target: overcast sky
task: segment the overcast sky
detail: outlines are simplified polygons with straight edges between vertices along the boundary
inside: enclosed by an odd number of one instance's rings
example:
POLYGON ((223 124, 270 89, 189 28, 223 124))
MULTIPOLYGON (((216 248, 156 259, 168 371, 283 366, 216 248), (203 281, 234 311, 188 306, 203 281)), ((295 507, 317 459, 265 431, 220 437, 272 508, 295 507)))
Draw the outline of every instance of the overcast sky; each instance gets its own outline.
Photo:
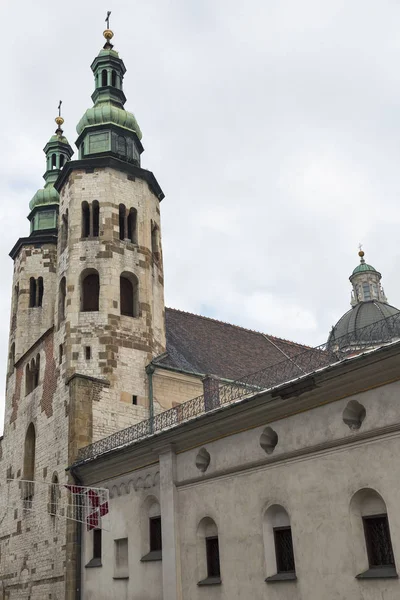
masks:
POLYGON ((350 273, 357 263, 358 242, 363 242, 367 260, 383 273, 383 284, 390 303, 400 307, 400 278, 396 275, 399 258, 400 122, 400 4, 394 0, 147 0, 140 2, 116 0, 70 0, 63 4, 48 0, 1 0, 3 62, 1 88, 0 235, 0 314, 0 376, 4 390, 13 263, 7 255, 18 238, 29 234, 27 217, 29 201, 41 184, 45 165, 42 149, 55 128, 58 100, 63 98, 64 130, 72 146, 77 136, 75 126, 91 101, 94 80, 89 66, 103 44, 105 11, 112 10, 111 27, 115 31, 114 43, 127 68, 124 85, 128 110, 134 112, 143 132, 143 166, 153 171, 166 195, 162 205, 162 231, 167 305, 313 345, 324 342, 332 325, 350 306, 350 273))

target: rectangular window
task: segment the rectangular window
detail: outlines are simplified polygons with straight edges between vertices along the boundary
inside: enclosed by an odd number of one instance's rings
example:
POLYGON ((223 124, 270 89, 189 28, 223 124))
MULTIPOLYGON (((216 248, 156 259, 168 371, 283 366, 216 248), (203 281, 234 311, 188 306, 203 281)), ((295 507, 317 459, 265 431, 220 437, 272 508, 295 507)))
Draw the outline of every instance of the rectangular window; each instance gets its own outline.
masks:
POLYGON ((273 529, 275 545, 275 549, 277 568, 277 573, 290 572, 295 572, 295 567, 291 528, 289 527, 279 527, 273 529))
POLYGON ((129 576, 128 559, 128 538, 122 538, 114 541, 115 566, 114 569, 114 577, 119 578, 126 578, 129 576))
POLYGON ((364 282, 362 285, 363 285, 363 288, 364 300, 371 300, 371 296, 369 283, 364 282))
POLYGON ((365 534, 366 544, 370 568, 388 566, 393 566, 395 565, 393 552, 390 535, 389 525, 387 515, 376 515, 374 516, 363 517, 364 530, 365 534))
POLYGON ((162 545, 161 522, 161 516, 155 517, 150 518, 150 552, 155 551, 162 551, 162 545))
POLYGON ((137 405, 138 403, 138 399, 137 395, 132 395, 132 403, 133 405, 137 405))
POLYGON ((91 348, 90 346, 86 346, 85 349, 85 356, 86 360, 90 360, 91 358, 91 348))
POLYGON ((94 529, 93 532, 93 558, 96 559, 101 559, 102 553, 102 530, 100 529, 94 529))
POLYGON ((207 569, 207 574, 208 578, 215 577, 220 577, 220 567, 219 550, 219 546, 218 537, 209 537, 205 539, 206 543, 207 569))

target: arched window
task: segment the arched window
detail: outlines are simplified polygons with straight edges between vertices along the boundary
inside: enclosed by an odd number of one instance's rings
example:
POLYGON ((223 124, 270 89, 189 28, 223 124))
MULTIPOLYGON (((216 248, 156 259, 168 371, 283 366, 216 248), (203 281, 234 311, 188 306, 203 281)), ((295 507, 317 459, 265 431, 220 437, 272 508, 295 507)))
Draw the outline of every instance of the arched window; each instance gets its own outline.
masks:
POLYGON ((292 534, 289 516, 286 510, 281 505, 272 505, 265 511, 263 521, 264 546, 267 569, 267 577, 266 581, 276 581, 281 580, 296 579, 295 568, 295 560, 293 548, 292 534))
POLYGON ((24 449, 23 478, 25 482, 23 489, 24 500, 29 503, 31 502, 34 494, 35 464, 36 440, 35 428, 32 422, 28 428, 25 438, 24 449))
POLYGON ((133 274, 125 272, 120 276, 120 307, 121 315, 124 315, 133 317, 137 317, 139 313, 138 290, 138 280, 133 274))
POLYGON ((58 315, 58 319, 59 325, 65 318, 65 313, 66 291, 66 281, 65 277, 62 277, 59 287, 59 296, 58 315))
POLYGON ((41 277, 38 278, 37 287, 37 306, 40 307, 42 306, 43 298, 44 287, 43 286, 43 278, 41 277))
POLYGON ((65 213, 62 215, 61 220, 61 235, 60 248, 60 252, 64 251, 66 247, 68 239, 68 208, 65 213))
POLYGON ((57 168, 56 155, 54 152, 51 156, 51 167, 52 169, 56 169, 57 168))
POLYGON ((11 345, 9 355, 9 364, 8 373, 10 374, 12 373, 14 369, 15 359, 15 345, 14 341, 11 345))
POLYGON ((107 70, 105 69, 103 69, 101 74, 102 80, 102 87, 108 86, 107 85, 107 70))
POLYGON ((60 167, 61 169, 64 165, 65 158, 63 154, 61 154, 60 157, 60 167))
POLYGON ((91 234, 95 237, 99 237, 99 203, 96 199, 92 204, 92 210, 93 230, 93 234, 91 234))
POLYGON ((85 238, 89 237, 90 233, 90 211, 89 204, 85 201, 83 202, 82 203, 82 237, 85 238))
POLYGON ((52 516, 56 516, 58 508, 59 494, 59 482, 57 473, 54 473, 52 479, 50 490, 49 512, 52 516))
POLYGON ((161 514, 159 502, 154 496, 149 496, 145 501, 141 513, 142 517, 141 522, 142 544, 141 542, 143 558, 140 561, 144 562, 156 560, 162 558, 162 542, 161 519, 161 514))
POLYGON ((112 78, 111 80, 112 86, 116 87, 116 79, 117 81, 116 71, 114 70, 112 70, 112 78))
POLYGON ((205 517, 200 521, 197 531, 197 552, 198 568, 200 577, 199 586, 208 585, 212 583, 216 584, 221 583, 220 559, 218 531, 216 524, 211 518, 205 517))
POLYGON ((92 270, 87 272, 83 276, 81 280, 81 310, 85 312, 90 311, 99 311, 99 298, 100 288, 99 275, 97 271, 92 270))
POLYGON ((158 261, 160 257, 159 244, 159 231, 158 226, 154 223, 152 221, 151 226, 151 246, 153 257, 156 261, 158 261))
POLYGON ((133 243, 137 243, 137 212, 135 208, 131 208, 128 215, 128 221, 127 225, 128 233, 128 239, 133 243))
POLYGON ((29 303, 29 307, 35 307, 36 305, 36 282, 35 278, 31 277, 30 280, 30 284, 29 303))
POLYGON ((350 513, 357 570, 363 571, 356 577, 360 579, 369 578, 374 575, 379 575, 379 571, 384 570, 386 576, 396 576, 395 562, 391 539, 388 516, 385 502, 378 492, 372 489, 365 488, 357 492, 353 497, 350 504, 350 513))
POLYGON ((119 206, 119 239, 124 241, 125 237, 125 227, 126 213, 126 209, 125 205, 121 204, 119 206))
POLYGON ((38 354, 36 358, 32 358, 30 362, 26 365, 25 374, 25 394, 27 395, 33 391, 39 384, 40 368, 40 355, 38 354))
POLYGON ((19 291, 19 284, 17 284, 14 288, 13 304, 12 309, 12 314, 15 315, 16 315, 18 309, 19 291))

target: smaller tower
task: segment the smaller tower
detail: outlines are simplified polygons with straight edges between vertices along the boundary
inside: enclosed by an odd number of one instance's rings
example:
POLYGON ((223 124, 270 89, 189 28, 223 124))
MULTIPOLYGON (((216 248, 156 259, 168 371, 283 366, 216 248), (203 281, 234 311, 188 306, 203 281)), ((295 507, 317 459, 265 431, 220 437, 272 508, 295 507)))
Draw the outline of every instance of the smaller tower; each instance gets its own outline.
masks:
POLYGON ((44 188, 37 191, 33 197, 29 205, 31 211, 28 217, 31 224, 31 234, 57 228, 57 220, 59 201, 59 195, 54 186, 59 174, 65 163, 71 159, 73 151, 67 140, 64 136, 61 127, 64 121, 60 114, 55 119, 57 126, 55 133, 49 140, 44 149, 46 156, 46 171, 43 177, 46 181, 44 188))
POLYGON ((352 284, 353 288, 351 300, 351 305, 355 306, 360 302, 364 302, 376 300, 380 302, 387 303, 387 300, 380 282, 381 280, 381 274, 376 271, 374 267, 366 263, 364 257, 365 253, 361 249, 358 254, 360 258, 360 264, 354 269, 352 274, 349 279, 352 284))

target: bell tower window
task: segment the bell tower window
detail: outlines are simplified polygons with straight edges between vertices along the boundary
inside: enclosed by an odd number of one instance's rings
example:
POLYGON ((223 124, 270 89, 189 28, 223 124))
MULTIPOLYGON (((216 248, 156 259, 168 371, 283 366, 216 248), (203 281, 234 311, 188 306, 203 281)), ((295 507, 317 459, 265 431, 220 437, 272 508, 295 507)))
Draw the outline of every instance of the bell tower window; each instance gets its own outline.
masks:
POLYGON ((51 157, 51 167, 52 169, 56 169, 57 168, 56 159, 56 155, 54 152, 51 157))
POLYGON ((102 87, 108 86, 107 85, 107 70, 105 69, 103 69, 101 75, 101 83, 102 87))
POLYGON ((99 311, 99 301, 100 285, 99 276, 98 272, 94 270, 84 275, 81 281, 81 311, 86 312, 95 311, 99 311))

